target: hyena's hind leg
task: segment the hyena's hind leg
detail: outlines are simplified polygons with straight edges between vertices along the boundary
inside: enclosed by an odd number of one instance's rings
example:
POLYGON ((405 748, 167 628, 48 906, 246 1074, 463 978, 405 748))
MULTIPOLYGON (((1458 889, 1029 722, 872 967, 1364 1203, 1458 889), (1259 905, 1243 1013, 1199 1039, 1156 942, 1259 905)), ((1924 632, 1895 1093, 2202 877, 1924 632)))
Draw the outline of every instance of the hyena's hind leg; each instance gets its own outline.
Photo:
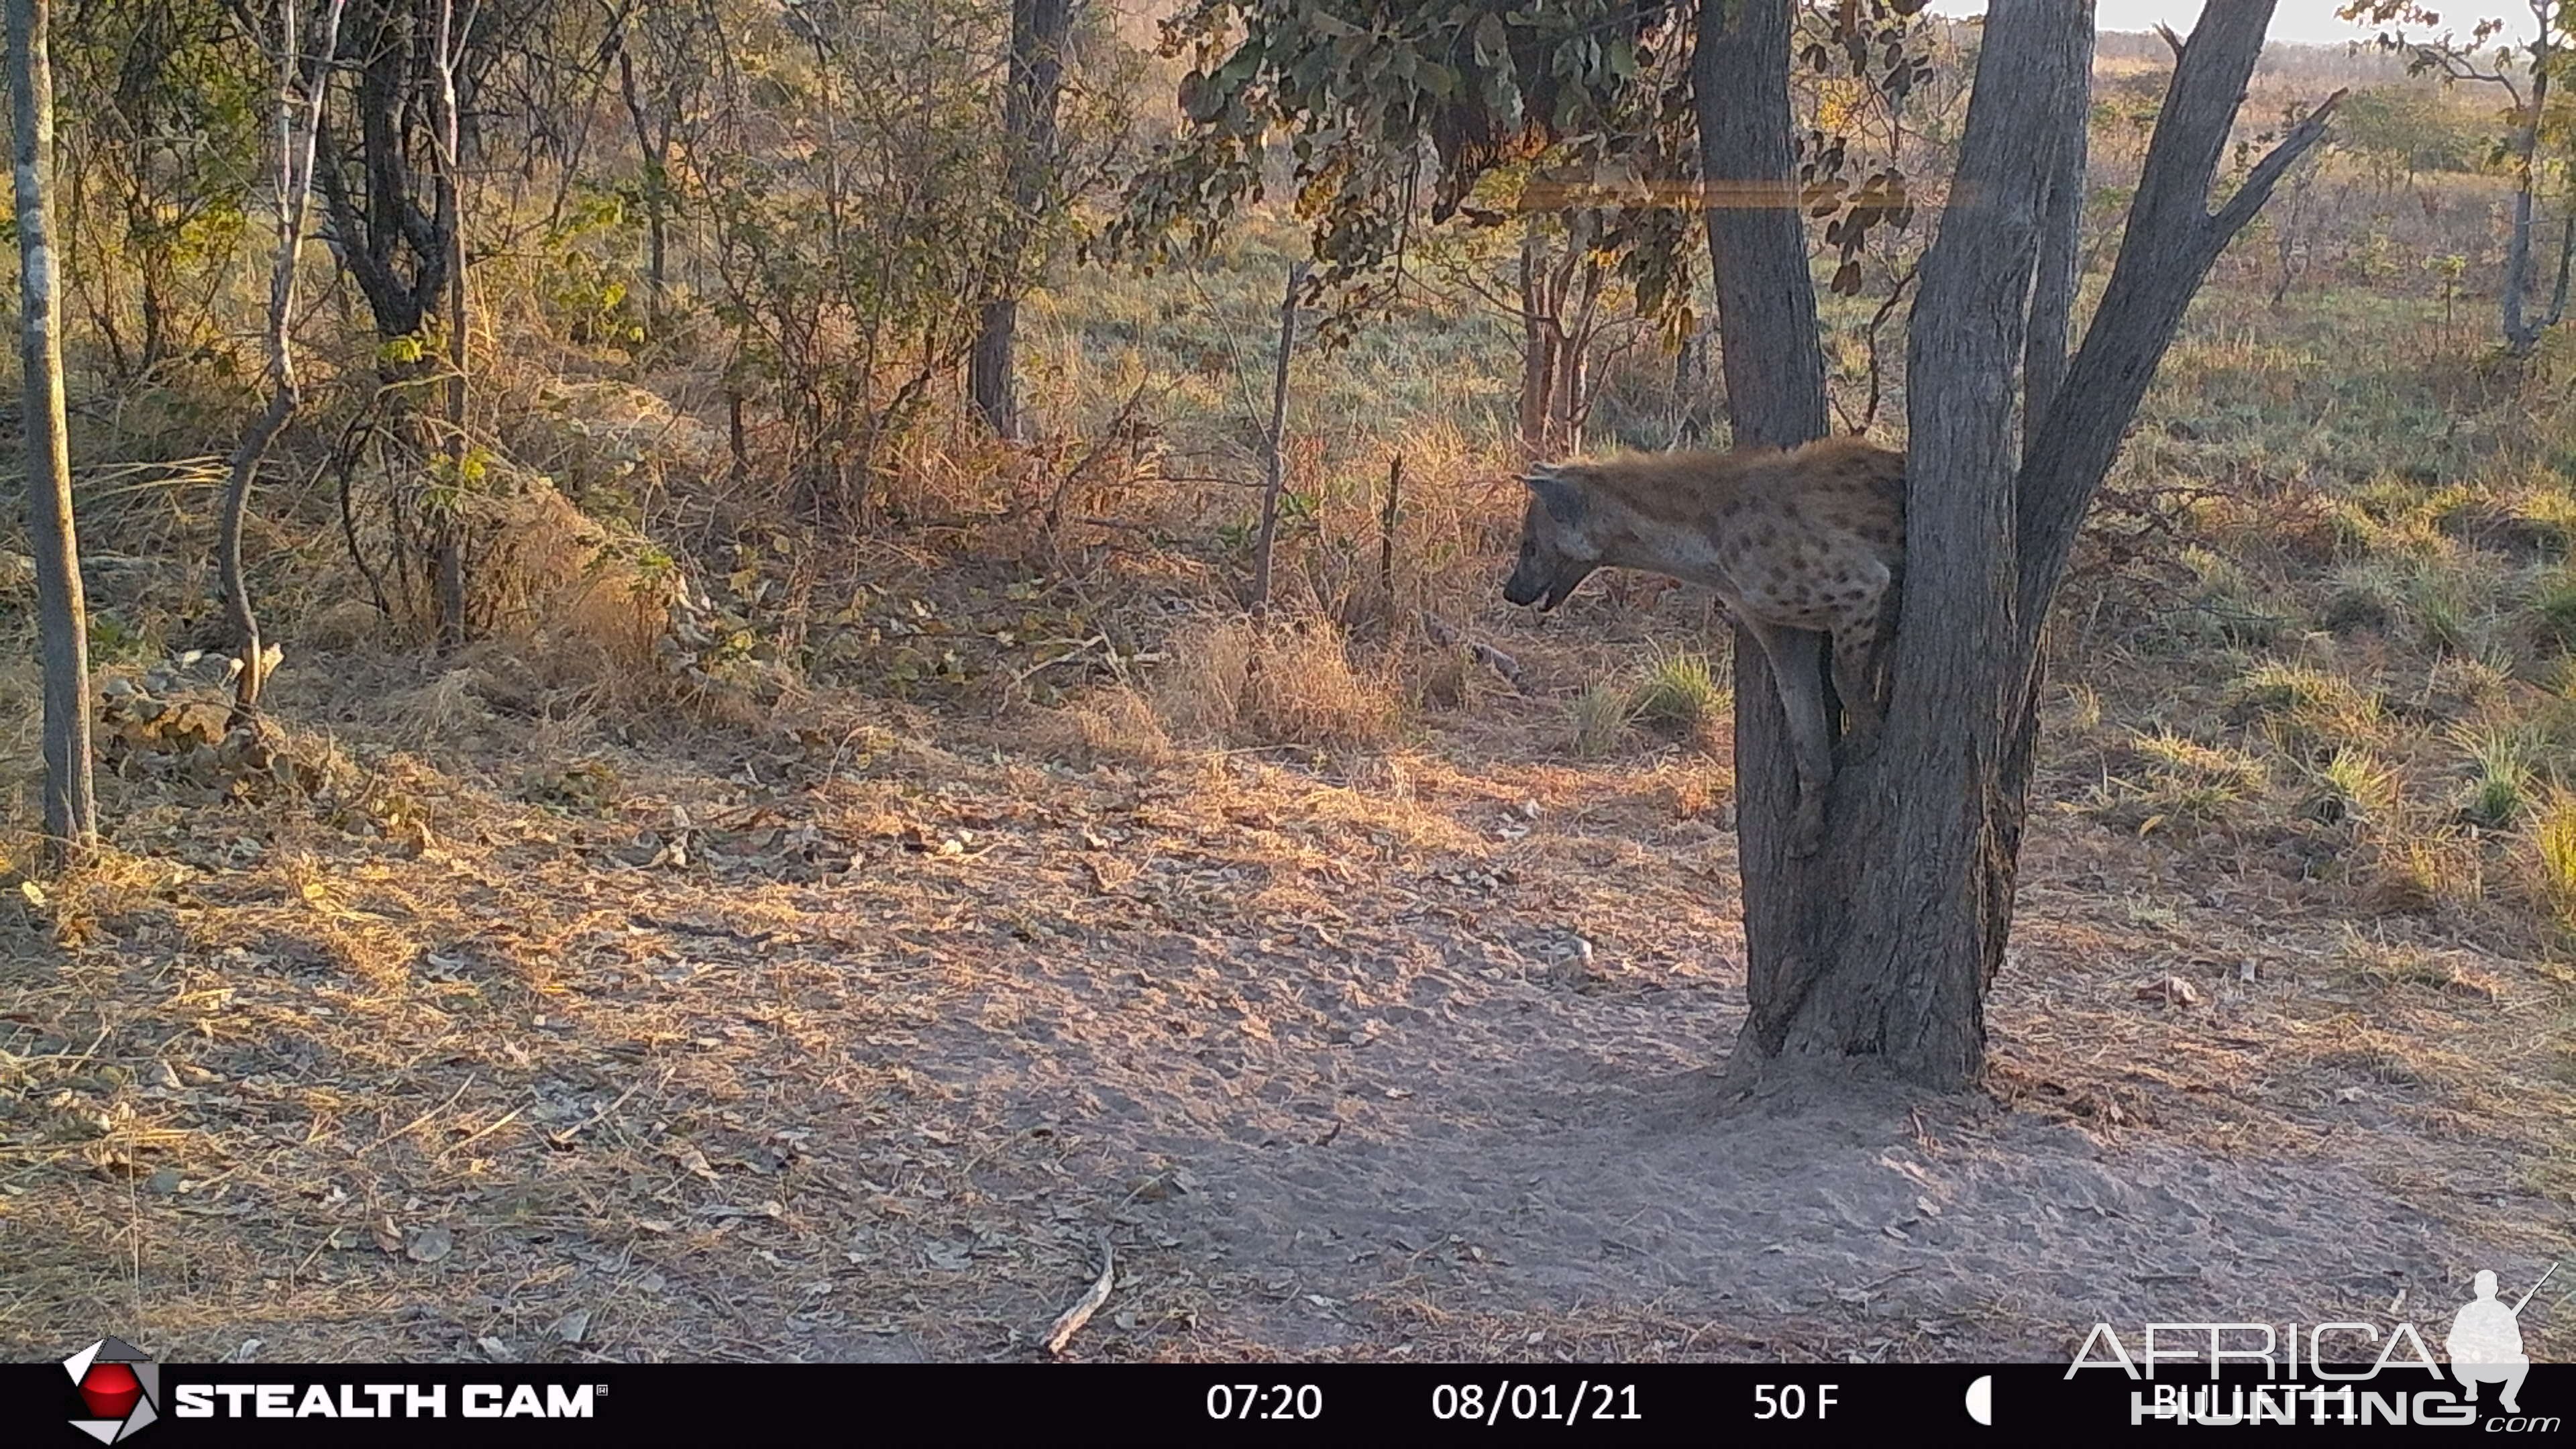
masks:
POLYGON ((1835 630, 1833 646, 1833 681, 1848 723, 1848 734, 1854 745, 1865 745, 1875 738, 1883 724, 1890 678, 1887 666, 1892 654, 1892 639, 1873 624, 1835 630))
POLYGON ((1746 627, 1763 649, 1786 719, 1799 788, 1789 845, 1791 855, 1801 857, 1813 855, 1821 844, 1824 795, 1833 775, 1832 746, 1824 708, 1820 636, 1813 631, 1748 622, 1746 627))
POLYGON ((1833 681, 1848 723, 1848 733, 1855 745, 1866 746, 1882 727, 1892 688, 1893 643, 1895 630, 1896 580, 1882 567, 1872 585, 1846 594, 1847 606, 1833 622, 1833 681))

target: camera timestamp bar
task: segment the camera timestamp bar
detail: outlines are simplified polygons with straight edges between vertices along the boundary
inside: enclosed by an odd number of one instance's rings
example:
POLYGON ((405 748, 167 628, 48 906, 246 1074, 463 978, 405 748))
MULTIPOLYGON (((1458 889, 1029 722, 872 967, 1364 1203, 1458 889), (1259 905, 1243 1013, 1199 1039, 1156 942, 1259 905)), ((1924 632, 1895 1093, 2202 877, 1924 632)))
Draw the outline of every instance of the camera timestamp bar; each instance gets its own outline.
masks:
POLYGON ((142 1429, 167 1445, 453 1445, 466 1435, 477 1449, 536 1446, 762 1443, 1319 1445, 1624 1444, 2104 1445, 2194 1438, 2189 1429, 2248 1425, 2264 1444, 2397 1442, 2464 1427, 2521 1442, 2562 1435, 2576 1408, 2576 1365, 2532 1365, 2510 1410, 2496 1391, 2448 1381, 2435 1366, 2317 1367, 2267 1378, 2258 1366, 2180 1372, 2035 1364, 1076 1364, 192 1364, 137 1361, 94 1384, 71 1377, 60 1363, 0 1365, 0 1443, 74 1442, 142 1429), (101 1401, 127 1418, 107 1424, 101 1401))

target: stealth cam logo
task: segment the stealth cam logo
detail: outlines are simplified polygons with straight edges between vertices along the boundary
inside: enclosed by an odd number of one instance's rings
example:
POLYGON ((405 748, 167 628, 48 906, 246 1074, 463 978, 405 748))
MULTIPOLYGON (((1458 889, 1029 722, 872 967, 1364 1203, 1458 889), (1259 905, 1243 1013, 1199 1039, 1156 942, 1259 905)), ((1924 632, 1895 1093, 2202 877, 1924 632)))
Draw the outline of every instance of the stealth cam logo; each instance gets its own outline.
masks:
POLYGON ((123 1340, 109 1337, 94 1343, 62 1362, 90 1412, 98 1417, 70 1420, 71 1425, 107 1445, 121 1442, 159 1418, 160 1367, 123 1340))

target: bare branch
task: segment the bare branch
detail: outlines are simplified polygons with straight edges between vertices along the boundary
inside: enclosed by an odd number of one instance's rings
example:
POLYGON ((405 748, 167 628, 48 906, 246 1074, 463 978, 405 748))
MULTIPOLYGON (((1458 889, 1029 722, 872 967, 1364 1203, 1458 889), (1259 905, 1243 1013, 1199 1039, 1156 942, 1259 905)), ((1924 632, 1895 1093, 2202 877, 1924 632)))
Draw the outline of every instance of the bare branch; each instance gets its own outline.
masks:
POLYGON ((2284 173, 2327 134, 2328 121, 2349 90, 2337 89, 2295 126, 2250 171, 2244 183, 2210 221, 2213 256, 2256 215, 2284 173))
MULTIPOLYGON (((2289 137, 2216 217, 2208 211, 2211 186, 2260 52, 2274 7, 2270 0, 2243 0, 2206 7, 2175 68, 2133 199, 2119 256, 2098 308, 2043 424, 2028 431, 2017 489, 2020 582, 2016 609, 2024 654, 2034 646, 2086 510, 2119 449, 2121 438, 2202 280, 2230 235, 2251 217, 2281 172, 2315 141, 2314 134, 2289 137)), ((2317 124, 2332 107, 2318 107, 2317 124)))

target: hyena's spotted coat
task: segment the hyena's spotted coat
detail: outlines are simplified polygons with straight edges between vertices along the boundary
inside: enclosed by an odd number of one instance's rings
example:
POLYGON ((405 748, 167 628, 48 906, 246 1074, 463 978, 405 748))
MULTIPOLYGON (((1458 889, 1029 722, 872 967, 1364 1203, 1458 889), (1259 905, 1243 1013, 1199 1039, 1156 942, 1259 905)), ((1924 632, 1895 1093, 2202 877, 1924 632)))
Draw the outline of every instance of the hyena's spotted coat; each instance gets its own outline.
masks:
POLYGON ((1525 480, 1532 491, 1517 566, 1503 590, 1510 603, 1553 609, 1598 567, 1636 568, 1710 587, 1763 647, 1787 716, 1801 789, 1791 845, 1796 854, 1813 853, 1821 834, 1823 794, 1834 770, 1815 635, 1832 637, 1834 683, 1859 740, 1875 732, 1883 709, 1885 644, 1893 634, 1903 559, 1903 456, 1855 439, 1838 437, 1791 450, 1694 451, 1541 466, 1525 480))

